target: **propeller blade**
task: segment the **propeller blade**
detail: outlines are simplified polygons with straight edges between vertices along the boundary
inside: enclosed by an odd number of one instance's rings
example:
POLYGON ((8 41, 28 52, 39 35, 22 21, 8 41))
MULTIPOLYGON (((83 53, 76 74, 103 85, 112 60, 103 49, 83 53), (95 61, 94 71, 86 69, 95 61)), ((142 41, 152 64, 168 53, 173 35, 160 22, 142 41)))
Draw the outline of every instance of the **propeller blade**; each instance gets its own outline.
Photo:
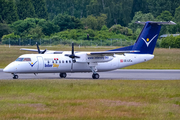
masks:
POLYGON ((78 56, 73 56, 76 58, 81 58, 78 56))
POLYGON ((72 41, 72 55, 74 55, 74 43, 72 41))
POLYGON ((68 56, 69 58, 70 54, 66 54, 63 56, 68 56))
POLYGON ((73 59, 73 61, 76 61, 75 58, 80 58, 80 57, 75 55, 74 52, 74 43, 72 41, 72 49, 71 53, 73 53, 71 55, 67 54, 65 54, 65 56, 69 56, 68 57, 73 59))
POLYGON ((39 55, 40 54, 41 54, 39 47, 37 43, 36 41, 36 43, 39 55))
POLYGON ((40 53, 43 54, 48 50, 46 49, 42 52, 40 53))
POLYGON ((47 50, 46 48, 45 50, 41 52, 39 48, 39 46, 36 41, 37 49, 39 54, 44 54, 47 50))

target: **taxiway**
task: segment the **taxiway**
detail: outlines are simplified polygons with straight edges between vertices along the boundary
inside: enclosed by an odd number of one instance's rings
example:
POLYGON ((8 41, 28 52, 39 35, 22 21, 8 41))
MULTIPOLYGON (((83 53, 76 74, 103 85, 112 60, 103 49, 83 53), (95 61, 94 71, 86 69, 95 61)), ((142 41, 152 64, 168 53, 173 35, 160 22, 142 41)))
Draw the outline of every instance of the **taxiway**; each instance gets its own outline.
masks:
MULTIPOLYGON (((120 69, 116 70, 107 72, 98 72, 100 76, 100 80, 103 79, 114 80, 112 79, 118 80, 116 79, 125 80, 180 80, 180 70, 153 70, 135 69, 120 69)), ((37 74, 36 76, 33 74, 18 74, 20 80, 21 79, 61 79, 58 73, 40 73, 42 74, 37 74)), ((92 79, 92 73, 67 73, 67 75, 66 79, 92 79)), ((4 73, 2 69, 0 69, 0 79, 7 80, 13 79, 12 78, 13 76, 9 73, 4 73)))

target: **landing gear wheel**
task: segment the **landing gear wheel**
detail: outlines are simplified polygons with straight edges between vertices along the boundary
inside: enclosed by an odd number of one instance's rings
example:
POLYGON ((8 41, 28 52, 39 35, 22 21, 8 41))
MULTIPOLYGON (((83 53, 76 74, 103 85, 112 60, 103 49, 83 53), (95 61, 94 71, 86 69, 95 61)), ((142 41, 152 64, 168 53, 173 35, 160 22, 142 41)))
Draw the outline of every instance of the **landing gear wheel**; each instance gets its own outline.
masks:
POLYGON ((60 73, 60 77, 62 78, 66 78, 67 74, 65 73, 60 73))
POLYGON ((92 78, 95 79, 99 79, 99 75, 100 74, 96 73, 92 75, 92 78))
POLYGON ((13 79, 18 79, 18 75, 14 75, 13 79))

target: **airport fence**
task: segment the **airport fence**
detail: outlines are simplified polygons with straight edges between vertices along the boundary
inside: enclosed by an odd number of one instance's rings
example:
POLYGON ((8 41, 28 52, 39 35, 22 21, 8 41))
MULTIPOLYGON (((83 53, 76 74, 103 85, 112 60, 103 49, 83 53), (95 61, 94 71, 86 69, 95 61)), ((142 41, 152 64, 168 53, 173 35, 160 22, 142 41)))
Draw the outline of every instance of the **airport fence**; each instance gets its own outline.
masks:
POLYGON ((1 43, 2 44, 12 45, 27 46, 27 45, 32 46, 36 44, 36 41, 39 45, 46 46, 56 45, 60 44, 63 45, 67 45, 71 46, 72 41, 76 46, 124 46, 133 45, 135 41, 133 40, 118 39, 114 39, 98 40, 80 40, 64 39, 9 39, 1 43))
MULTIPOLYGON (((72 41, 75 44, 73 45, 80 46, 129 46, 134 44, 135 42, 135 40, 116 39, 97 40, 80 40, 64 39, 14 39, 16 40, 12 39, 9 39, 4 42, 1 42, 1 44, 11 45, 28 46, 32 46, 36 44, 36 41, 39 45, 44 46, 48 46, 61 44, 62 45, 71 46, 72 41)), ((158 40, 156 46, 156 47, 160 48, 160 46, 161 40, 158 40)))

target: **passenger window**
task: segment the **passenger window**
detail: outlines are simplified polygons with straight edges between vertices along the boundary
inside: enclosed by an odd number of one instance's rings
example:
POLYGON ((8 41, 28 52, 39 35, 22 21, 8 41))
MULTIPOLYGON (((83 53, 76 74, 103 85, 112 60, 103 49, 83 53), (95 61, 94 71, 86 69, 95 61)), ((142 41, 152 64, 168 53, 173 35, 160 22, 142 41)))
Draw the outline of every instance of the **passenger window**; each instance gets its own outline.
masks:
POLYGON ((54 61, 51 62, 54 63, 54 61))
POLYGON ((61 63, 61 61, 58 62, 61 63))
POLYGON ((64 60, 61 62, 64 63, 64 60))
POLYGON ((58 63, 57 59, 56 62, 57 63, 58 63))
POLYGON ((69 60, 69 63, 71 63, 71 60, 69 60))
POLYGON ((68 63, 67 59, 66 62, 67 63, 68 63))
POLYGON ((49 65, 49 60, 48 63, 49 65))

